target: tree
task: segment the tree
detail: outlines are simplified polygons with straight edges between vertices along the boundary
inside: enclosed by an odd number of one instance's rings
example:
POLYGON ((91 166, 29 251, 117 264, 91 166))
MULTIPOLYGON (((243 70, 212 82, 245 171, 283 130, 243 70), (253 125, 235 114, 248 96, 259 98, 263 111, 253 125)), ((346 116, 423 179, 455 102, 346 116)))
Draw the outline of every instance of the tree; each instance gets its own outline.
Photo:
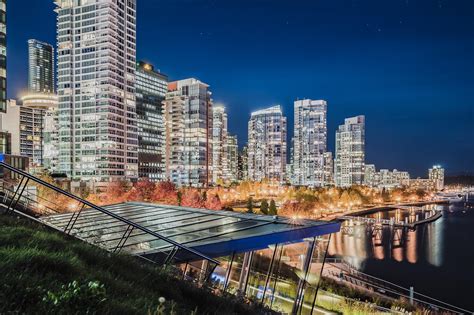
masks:
POLYGON ((268 207, 269 207, 268 202, 266 199, 263 199, 261 203, 260 210, 263 214, 267 215, 269 214, 268 207))
POLYGON ((187 188, 189 189, 184 190, 182 197, 181 205, 186 207, 199 208, 204 208, 205 204, 205 203, 200 193, 197 189, 191 188, 187 188))
POLYGON ((386 202, 390 201, 390 193, 387 189, 383 188, 381 194, 381 196, 384 202, 386 202))
POLYGON ((343 205, 348 206, 351 201, 350 196, 347 190, 344 190, 341 195, 339 199, 339 200, 343 205))
POLYGON ((220 200, 219 195, 216 194, 212 196, 206 200, 205 205, 206 208, 212 210, 222 210, 222 204, 220 200))
POLYGON ((109 183, 104 191, 100 192, 92 193, 87 196, 87 200, 88 200, 94 204, 99 205, 107 205, 125 202, 128 198, 129 187, 129 183, 125 181, 114 181, 109 183))
POLYGON ((182 192, 180 191, 177 192, 177 197, 178 205, 181 206, 182 204, 182 192))
POLYGON ((145 201, 150 201, 154 192, 155 188, 155 184, 147 179, 143 180, 141 180, 136 183, 135 183, 134 187, 136 190, 137 196, 135 197, 139 198, 136 200, 145 201))
POLYGON ((132 187, 131 189, 124 194, 126 201, 143 201, 142 195, 140 191, 135 187, 132 187))
POLYGON ((155 202, 171 205, 175 205, 179 203, 178 198, 178 193, 176 187, 172 182, 168 181, 163 181, 165 182, 160 182, 156 185, 151 197, 151 200, 155 202))
POLYGON ((251 197, 249 197, 247 201, 247 213, 253 213, 253 198, 251 197))
POLYGON ((277 209, 275 201, 273 199, 270 201, 269 212, 268 210, 269 215, 277 215, 277 209))

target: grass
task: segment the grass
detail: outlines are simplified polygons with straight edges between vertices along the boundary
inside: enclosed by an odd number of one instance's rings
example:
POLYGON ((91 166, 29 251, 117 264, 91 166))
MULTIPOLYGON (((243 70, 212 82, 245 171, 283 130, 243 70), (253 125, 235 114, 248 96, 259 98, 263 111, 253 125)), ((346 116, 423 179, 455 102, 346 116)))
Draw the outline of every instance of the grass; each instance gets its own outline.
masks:
POLYGON ((351 315, 366 314, 373 314, 370 310, 377 306, 402 312, 408 312, 412 314, 424 314, 424 309, 418 309, 408 303, 408 301, 402 300, 394 300, 363 292, 341 284, 331 279, 323 278, 320 283, 320 288, 325 291, 337 295, 344 299, 344 300, 334 304, 322 301, 317 303, 318 305, 328 310, 336 311, 351 315))
POLYGON ((254 314, 265 313, 262 309, 254 305, 250 305, 232 296, 220 297, 167 274, 159 267, 129 256, 112 254, 83 242, 64 235, 25 218, 0 214, 0 314, 161 314, 254 314))

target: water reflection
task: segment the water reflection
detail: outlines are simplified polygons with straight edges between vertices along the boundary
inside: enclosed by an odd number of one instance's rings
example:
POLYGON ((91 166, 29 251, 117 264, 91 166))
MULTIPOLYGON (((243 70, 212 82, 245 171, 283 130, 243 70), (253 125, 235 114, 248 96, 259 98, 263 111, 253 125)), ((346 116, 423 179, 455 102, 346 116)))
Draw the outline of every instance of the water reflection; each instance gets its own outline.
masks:
MULTIPOLYGON (((429 224, 418 226, 416 230, 404 227, 394 225, 368 224, 361 222, 347 221, 344 222, 340 232, 333 235, 329 248, 329 256, 335 256, 344 257, 347 262, 359 269, 363 269, 365 263, 368 259, 383 260, 392 260, 398 262, 407 262, 411 264, 417 263, 419 259, 420 250, 424 250, 423 255, 429 263, 435 266, 442 266, 443 238, 441 225, 436 222, 429 224)), ((402 210, 400 209, 378 212, 366 216, 380 220, 389 220, 396 222, 412 223, 432 216, 436 211, 441 210, 440 206, 432 205, 424 207, 422 211, 416 210, 402 210)))

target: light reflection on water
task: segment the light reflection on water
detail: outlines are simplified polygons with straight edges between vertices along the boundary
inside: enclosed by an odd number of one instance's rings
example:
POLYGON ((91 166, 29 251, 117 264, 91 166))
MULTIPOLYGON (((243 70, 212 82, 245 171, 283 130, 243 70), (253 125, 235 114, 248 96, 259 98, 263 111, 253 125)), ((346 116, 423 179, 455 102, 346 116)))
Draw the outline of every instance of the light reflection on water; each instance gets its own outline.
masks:
MULTIPOLYGON (((474 278, 474 269, 471 264, 474 259, 474 204, 461 204, 441 205, 432 206, 431 210, 442 210, 443 216, 435 222, 424 224, 413 230, 391 226, 383 226, 375 228, 369 228, 366 224, 355 222, 345 222, 340 232, 332 235, 328 256, 342 258, 353 266, 362 271, 406 287, 414 285, 418 292, 424 293, 468 309, 474 309, 474 302, 472 297, 474 278)), ((420 212, 412 213, 405 211, 392 210, 368 215, 373 218, 392 219, 399 221, 412 222, 423 218, 425 214, 420 212)))

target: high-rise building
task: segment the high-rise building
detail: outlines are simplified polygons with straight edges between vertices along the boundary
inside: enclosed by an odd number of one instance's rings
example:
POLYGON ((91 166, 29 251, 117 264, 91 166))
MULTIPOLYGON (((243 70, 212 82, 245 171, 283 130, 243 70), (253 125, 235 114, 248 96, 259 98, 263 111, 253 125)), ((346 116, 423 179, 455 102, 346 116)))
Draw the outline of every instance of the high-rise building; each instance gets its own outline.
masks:
MULTIPOLYGON (((12 135, 9 131, 4 131, 2 123, 3 118, 0 122, 0 153, 2 162, 4 162, 15 167, 24 171, 28 172, 29 160, 28 158, 17 155, 12 155, 12 145, 11 141, 12 135)), ((3 167, 0 171, 0 176, 5 184, 11 179, 20 179, 20 176, 11 172, 4 172, 3 167)), ((4 113, 0 113, 0 117, 3 117, 4 113)))
MULTIPOLYGON (((44 158, 46 155, 48 167, 57 164, 57 140, 56 142, 58 129, 57 120, 57 96, 54 94, 45 94, 39 93, 37 94, 28 94, 21 98, 22 105, 20 109, 20 150, 22 156, 26 156, 30 158, 30 167, 33 171, 44 166, 44 158), (44 132, 47 129, 48 136, 45 143, 44 132), (45 120, 46 115, 51 116, 45 120)), ((55 171, 55 169, 50 169, 50 171, 55 171)))
POLYGON ((21 137, 20 132, 21 128, 20 123, 20 110, 21 106, 18 106, 16 100, 7 100, 7 108, 5 113, 0 113, 0 130, 11 135, 8 137, 9 147, 9 153, 16 155, 20 155, 20 139, 21 137))
POLYGON ((440 165, 436 165, 429 169, 429 179, 434 182, 434 186, 436 190, 443 190, 444 188, 444 182, 445 170, 440 165))
POLYGON ((249 180, 258 181, 265 179, 273 180, 282 182, 286 179, 285 176, 287 155, 287 121, 282 112, 281 106, 278 105, 251 113, 251 117, 248 123, 248 174, 249 180))
POLYGON ((242 149, 239 153, 238 158, 238 180, 243 181, 249 180, 248 179, 248 147, 244 145, 242 149))
POLYGON ((6 27, 6 0, 0 0, 0 112, 6 112, 7 108, 7 94, 6 96, 7 88, 7 50, 6 27))
POLYGON ((212 104, 211 95, 208 85, 194 78, 191 78, 169 83, 165 103, 166 145, 166 168, 167 178, 179 186, 185 186, 206 187, 212 179, 211 177, 212 149, 212 104))
POLYGON ((73 179, 91 180, 105 182, 120 179, 136 179, 138 175, 138 143, 135 95, 136 49, 136 0, 119 1, 103 0, 84 0, 80 1, 56 0, 57 24, 57 67, 59 106, 59 170, 73 179))
POLYGON ((224 181, 224 170, 227 169, 227 163, 228 163, 226 154, 225 149, 228 133, 227 120, 227 114, 223 105, 219 105, 215 104, 212 109, 212 177, 212 183, 217 184, 219 180, 224 181))
POLYGON ((225 143, 224 148, 225 162, 223 170, 223 181, 230 183, 238 181, 239 177, 239 160, 238 143, 237 136, 228 134, 225 143))
MULTIPOLYGON (((52 173, 56 173, 58 170, 59 144, 59 137, 58 130, 59 124, 57 107, 52 107, 45 110, 43 121, 42 141, 43 147, 43 168, 47 170, 52 173)), ((57 105, 57 98, 56 103, 57 105)))
POLYGON ((12 154, 19 155, 29 158, 30 166, 36 168, 42 166, 43 151, 42 140, 43 122, 44 110, 39 108, 30 107, 27 102, 27 106, 18 104, 16 100, 8 100, 7 104, 8 104, 6 113, 2 113, 2 126, 3 130, 8 131, 11 135, 11 142, 12 154))
POLYGON ((323 182, 324 186, 327 186, 334 185, 334 162, 332 152, 328 152, 323 153, 324 164, 323 162, 324 168, 324 175, 323 182))
POLYGON ((339 187, 348 187, 352 185, 358 185, 363 184, 365 160, 365 116, 362 115, 345 119, 344 125, 340 125, 338 130, 336 132, 336 149, 334 166, 335 170, 335 184, 339 187))
POLYGON ((56 171, 58 155, 58 144, 57 140, 58 136, 57 97, 55 93, 54 70, 54 50, 51 45, 34 39, 28 41, 29 68, 28 77, 28 93, 21 97, 22 108, 20 109, 21 141, 21 154, 30 158, 30 167, 34 173, 38 169, 43 167, 52 172, 56 171))
POLYGON ((325 185, 325 178, 324 155, 327 150, 327 102, 323 100, 314 100, 307 99, 303 100, 298 100, 294 102, 294 134, 292 156, 292 168, 293 172, 292 177, 292 183, 295 185, 300 185, 316 187, 321 187, 325 185))
POLYGON ((54 68, 54 49, 52 45, 34 39, 28 41, 29 68, 28 83, 28 89, 30 93, 40 93, 51 94, 55 93, 54 68))
POLYGON ((410 176, 408 172, 404 171, 399 171, 395 169, 392 172, 387 169, 381 169, 377 172, 374 164, 366 164, 364 174, 364 185, 371 187, 382 189, 391 189, 410 185, 410 176))
POLYGON ((168 88, 168 77, 156 70, 153 65, 141 61, 137 63, 136 80, 136 104, 138 135, 138 173, 140 178, 146 178, 152 181, 160 181, 166 179, 166 169, 165 148, 166 142, 165 125, 163 113, 164 108, 163 104, 168 88))
POLYGON ((371 187, 376 187, 378 183, 377 173, 376 168, 374 164, 366 164, 364 168, 364 185, 371 187))

